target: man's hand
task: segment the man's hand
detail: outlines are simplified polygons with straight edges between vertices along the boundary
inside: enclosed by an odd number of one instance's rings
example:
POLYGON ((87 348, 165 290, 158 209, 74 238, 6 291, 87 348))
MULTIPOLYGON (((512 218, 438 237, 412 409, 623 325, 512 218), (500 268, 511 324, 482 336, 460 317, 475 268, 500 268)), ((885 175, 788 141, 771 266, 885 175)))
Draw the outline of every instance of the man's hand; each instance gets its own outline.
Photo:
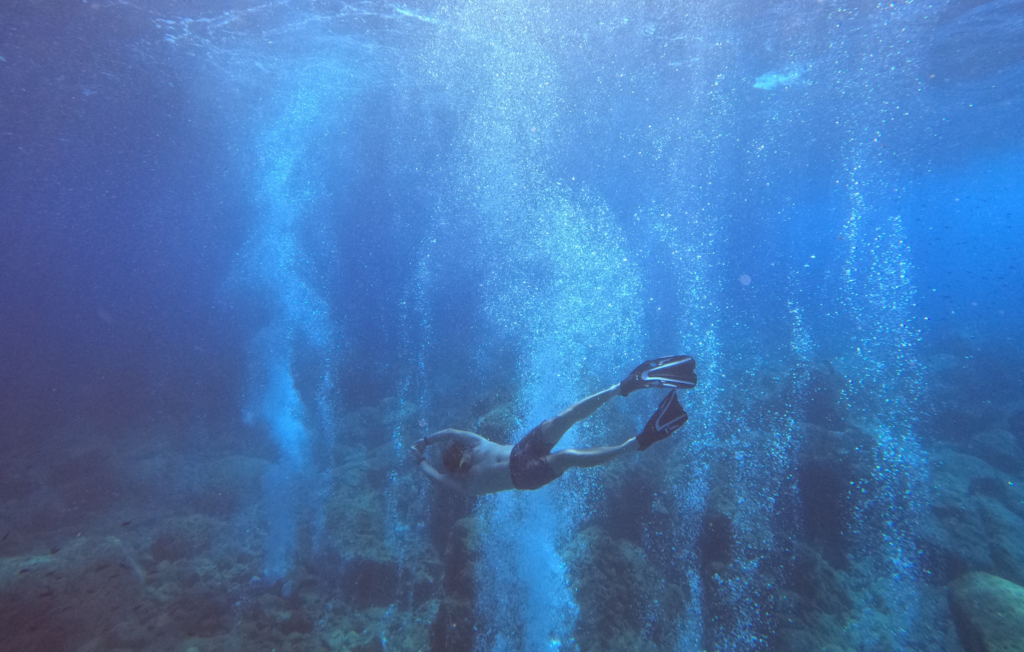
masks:
POLYGON ((425 455, 424 455, 427 444, 425 439, 420 439, 411 446, 410 449, 413 453, 417 464, 425 460, 425 455))

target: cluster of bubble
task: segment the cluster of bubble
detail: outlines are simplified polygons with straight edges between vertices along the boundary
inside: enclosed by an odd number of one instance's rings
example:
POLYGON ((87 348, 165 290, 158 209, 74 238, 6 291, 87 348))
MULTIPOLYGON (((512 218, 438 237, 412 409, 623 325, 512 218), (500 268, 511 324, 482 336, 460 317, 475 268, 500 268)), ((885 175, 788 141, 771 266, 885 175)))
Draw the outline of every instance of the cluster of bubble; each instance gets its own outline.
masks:
POLYGON ((887 584, 882 592, 887 607, 898 622, 875 626, 870 623, 878 618, 869 607, 861 614, 863 636, 875 637, 880 627, 888 630, 894 645, 909 645, 920 606, 920 570, 914 528, 927 485, 927 461, 913 428, 919 417, 915 407, 922 395, 923 372, 914 352, 920 335, 914 325, 915 291, 910 279, 909 257, 899 216, 886 214, 884 209, 871 210, 860 192, 851 192, 851 209, 842 231, 849 250, 844 265, 844 299, 847 315, 853 325, 844 369, 849 382, 844 397, 861 425, 875 436, 872 477, 859 482, 858 493, 862 498, 855 507, 850 534, 865 574, 887 584))
MULTIPOLYGON (((611 384, 607 375, 640 350, 640 275, 622 246, 622 237, 608 208, 584 189, 571 189, 554 177, 548 164, 554 156, 552 132, 558 112, 558 80, 552 63, 530 28, 538 8, 529 3, 483 3, 461 7, 457 15, 446 16, 442 32, 429 56, 428 74, 468 99, 454 159, 458 169, 447 192, 461 196, 458 208, 443 206, 436 218, 439 234, 457 228, 462 253, 458 264, 478 269, 486 327, 517 350, 515 389, 521 434, 590 393, 611 384)), ((601 492, 586 473, 564 475, 556 486, 525 494, 511 493, 486 498, 476 514, 481 523, 482 559, 478 567, 478 610, 487 626, 478 633, 478 649, 545 649, 570 645, 578 612, 562 551, 601 492)), ((569 447, 607 444, 601 413, 571 429, 560 445, 569 447)))
MULTIPOLYGON (((252 234, 240 253, 230 284, 235 291, 255 293, 260 303, 270 308, 267 324, 254 336, 250 348, 246 422, 267 429, 281 452, 279 460, 267 473, 263 485, 267 530, 265 545, 265 578, 272 582, 288 574, 295 560, 297 519, 301 510, 325 504, 321 498, 329 488, 329 446, 318 440, 332 437, 334 416, 331 405, 337 334, 328 306, 301 244, 301 232, 311 218, 311 210, 320 198, 314 185, 302 170, 302 156, 321 123, 329 88, 316 78, 296 92, 280 111, 275 121, 256 138, 258 161, 253 204, 257 212, 252 234), (294 364, 299 357, 318 360, 316 378, 299 378, 294 364), (315 388, 307 405, 296 384, 315 388)), ((317 546, 326 535, 323 510, 310 514, 317 546)))

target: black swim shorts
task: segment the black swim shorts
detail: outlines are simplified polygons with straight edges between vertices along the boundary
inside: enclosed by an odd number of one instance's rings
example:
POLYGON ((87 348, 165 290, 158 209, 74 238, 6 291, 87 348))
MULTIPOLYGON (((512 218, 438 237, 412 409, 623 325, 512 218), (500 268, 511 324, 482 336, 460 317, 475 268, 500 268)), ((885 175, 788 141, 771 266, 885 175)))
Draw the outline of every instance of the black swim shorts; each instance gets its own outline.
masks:
POLYGON ((513 447, 510 455, 509 464, 513 485, 519 490, 535 490, 555 480, 558 476, 544 458, 550 453, 553 445, 544 441, 541 435, 541 426, 537 426, 513 447))

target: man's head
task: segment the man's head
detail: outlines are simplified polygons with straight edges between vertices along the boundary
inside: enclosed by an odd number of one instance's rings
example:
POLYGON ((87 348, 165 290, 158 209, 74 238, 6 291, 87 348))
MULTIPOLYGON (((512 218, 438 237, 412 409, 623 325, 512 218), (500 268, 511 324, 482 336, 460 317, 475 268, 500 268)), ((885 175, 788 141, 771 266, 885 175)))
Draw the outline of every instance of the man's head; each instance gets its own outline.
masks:
POLYGON ((444 466, 449 473, 454 475, 466 471, 470 468, 472 459, 468 447, 458 442, 454 442, 443 452, 443 462, 444 466))

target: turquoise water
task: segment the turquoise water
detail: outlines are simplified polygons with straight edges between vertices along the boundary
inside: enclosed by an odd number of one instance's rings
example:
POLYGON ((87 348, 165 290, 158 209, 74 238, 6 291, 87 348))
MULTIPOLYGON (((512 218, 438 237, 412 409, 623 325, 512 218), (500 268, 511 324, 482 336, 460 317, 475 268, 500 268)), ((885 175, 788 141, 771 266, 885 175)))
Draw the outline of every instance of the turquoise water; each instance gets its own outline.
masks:
MULTIPOLYGON (((11 1, 0 9, 0 430, 0 622, 2 650, 962 650, 946 587, 972 570, 1024 584, 1024 354, 1022 350, 1024 218, 1024 6, 1021 2, 511 2, 56 2, 11 1), (621 379, 642 360, 679 352, 696 358, 699 386, 681 396, 691 419, 672 439, 599 468, 573 471, 541 490, 469 498, 447 492, 420 475, 407 448, 424 435, 451 426, 510 445, 543 420, 621 379)), ((664 394, 649 390, 616 400, 566 434, 562 447, 617 445, 640 430, 664 394)))

